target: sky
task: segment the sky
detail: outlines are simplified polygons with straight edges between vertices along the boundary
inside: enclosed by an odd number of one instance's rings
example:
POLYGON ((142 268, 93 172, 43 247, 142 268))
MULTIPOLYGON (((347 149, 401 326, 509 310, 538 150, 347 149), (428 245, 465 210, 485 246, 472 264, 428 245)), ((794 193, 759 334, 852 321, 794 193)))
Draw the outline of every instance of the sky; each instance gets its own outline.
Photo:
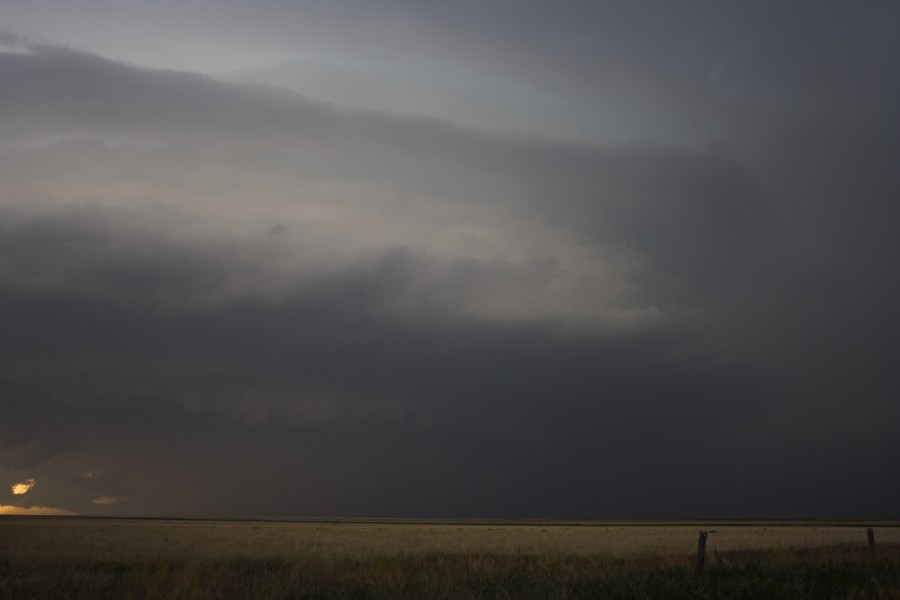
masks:
POLYGON ((900 236, 900 44, 899 3, 522 0, 255 0, 0 0, 0 513, 211 517, 750 518, 900 518, 900 340, 900 236))

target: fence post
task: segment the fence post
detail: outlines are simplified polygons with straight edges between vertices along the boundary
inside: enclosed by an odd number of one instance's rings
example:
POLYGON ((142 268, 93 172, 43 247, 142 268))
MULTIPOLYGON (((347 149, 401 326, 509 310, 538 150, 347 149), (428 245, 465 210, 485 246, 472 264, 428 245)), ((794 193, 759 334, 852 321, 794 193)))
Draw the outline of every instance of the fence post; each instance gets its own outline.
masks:
POLYGON ((708 532, 706 531, 699 531, 698 546, 695 569, 695 574, 698 576, 702 575, 705 563, 705 551, 708 532))
POLYGON ((876 565, 876 549, 873 529, 871 527, 867 529, 868 548, 869 554, 869 560, 871 568, 874 569, 876 565))

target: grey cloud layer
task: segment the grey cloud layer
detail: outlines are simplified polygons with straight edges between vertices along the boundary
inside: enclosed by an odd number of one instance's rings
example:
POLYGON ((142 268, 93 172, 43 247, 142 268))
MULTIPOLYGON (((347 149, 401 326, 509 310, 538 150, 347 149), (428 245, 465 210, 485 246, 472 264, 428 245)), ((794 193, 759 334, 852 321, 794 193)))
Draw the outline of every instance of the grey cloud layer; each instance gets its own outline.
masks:
POLYGON ((897 379, 889 365, 896 351, 895 223, 897 123, 864 124, 813 110, 787 128, 779 118, 748 128, 737 118, 729 144, 600 146, 478 133, 429 119, 347 110, 274 88, 221 83, 195 74, 145 69, 58 47, 36 46, 26 53, 0 53, 0 80, 17 82, 0 91, 0 313, 4 420, 0 424, 1 471, 9 479, 37 478, 30 503, 104 512, 95 497, 127 497, 129 510, 155 514, 342 514, 498 516, 890 516, 900 491, 884 474, 897 452, 897 379), (875 491, 867 501, 854 492, 863 485, 875 491))
POLYGON ((49 135, 98 136, 109 143, 66 142, 25 151, 8 160, 7 185, 17 193, 42 196, 11 203, 10 211, 39 212, 46 206, 64 206, 65 217, 47 214, 10 232, 23 243, 49 229, 71 227, 73 239, 53 234, 40 259, 77 261, 66 269, 45 269, 87 281, 116 274, 110 265, 93 274, 79 272, 108 261, 124 263, 152 283, 153 260, 122 258, 158 238, 201 263, 217 252, 235 253, 228 261, 231 276, 210 274, 221 286, 248 287, 256 294, 288 284, 286 271, 318 270, 362 251, 375 254, 405 245, 428 255, 439 280, 442 268, 454 276, 470 276, 475 295, 466 308, 474 311, 525 307, 521 291, 477 290, 494 282, 528 285, 540 312, 598 314, 604 310, 658 309, 698 302, 678 281, 715 280, 719 289, 767 254, 776 234, 762 192, 735 161, 708 151, 659 147, 605 148, 488 137, 425 119, 408 120, 369 113, 349 113, 287 93, 219 83, 187 74, 135 69, 83 54, 52 49, 32 54, 4 55, 4 67, 19 84, 2 102, 5 129, 25 142, 49 135), (280 224, 292 231, 282 239, 258 235, 280 224), (71 252, 74 248, 94 258, 81 264, 71 252), (222 238, 219 230, 243 229, 242 235, 222 238), (711 245, 718 249, 715 257, 699 256, 711 245), (198 244, 196 229, 203 231, 208 245, 198 244), (62 243, 58 257, 51 247, 62 243))
POLYGON ((724 132, 749 125, 743 119, 780 119, 784 125, 807 113, 896 120, 892 100, 898 92, 895 33, 900 11, 891 0, 867 2, 864 7, 852 2, 758 2, 737 6, 721 6, 704 0, 673 3, 656 0, 633 2, 456 2, 450 3, 388 0, 287 2, 267 0, 248 5, 242 2, 148 2, 112 3, 95 0, 68 2, 10 0, 0 7, 0 20, 23 31, 35 31, 62 42, 143 64, 217 72, 258 67, 258 76, 288 82, 292 60, 312 67, 314 76, 304 79, 305 86, 341 101, 359 102, 359 98, 342 98, 337 92, 349 89, 375 103, 393 91, 378 86, 385 76, 407 86, 410 95, 423 94, 421 107, 400 98, 403 110, 431 112, 457 94, 465 99, 446 113, 488 126, 490 118, 596 140, 603 135, 627 139, 696 141, 721 138, 724 132), (346 79, 346 69, 361 71, 373 81, 345 80, 332 89, 315 81, 318 77, 346 79), (94 15, 103 14, 103 27, 98 27, 94 15), (160 44, 158 31, 165 31, 166 44, 160 44), (447 93, 435 93, 435 83, 447 93))

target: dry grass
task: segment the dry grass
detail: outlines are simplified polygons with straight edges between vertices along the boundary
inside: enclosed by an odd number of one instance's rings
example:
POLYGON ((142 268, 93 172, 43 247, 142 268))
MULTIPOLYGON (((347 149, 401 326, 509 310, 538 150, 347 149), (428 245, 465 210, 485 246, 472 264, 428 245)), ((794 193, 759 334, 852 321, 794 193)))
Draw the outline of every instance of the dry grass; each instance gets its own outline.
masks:
MULTIPOLYGON (((698 529, 710 530, 707 547, 709 553, 768 548, 814 547, 865 543, 865 525, 759 523, 755 524, 705 523, 677 524, 604 524, 562 523, 549 524, 449 523, 399 523, 172 520, 11 517, 0 520, 0 558, 117 559, 128 560, 210 558, 289 558, 307 555, 349 558, 437 553, 484 553, 537 556, 548 554, 599 555, 614 557, 689 556, 695 551, 698 529)), ((900 544, 900 523, 885 523, 876 528, 878 544, 900 544)))
POLYGON ((0 519, 0 598, 592 598, 704 597, 709 598, 900 598, 900 526, 885 522, 876 527, 880 562, 874 571, 868 565, 864 524, 647 524, 347 523, 251 521, 203 521, 17 517, 0 519), (700 529, 710 530, 708 568, 703 578, 695 578, 690 567, 700 529))

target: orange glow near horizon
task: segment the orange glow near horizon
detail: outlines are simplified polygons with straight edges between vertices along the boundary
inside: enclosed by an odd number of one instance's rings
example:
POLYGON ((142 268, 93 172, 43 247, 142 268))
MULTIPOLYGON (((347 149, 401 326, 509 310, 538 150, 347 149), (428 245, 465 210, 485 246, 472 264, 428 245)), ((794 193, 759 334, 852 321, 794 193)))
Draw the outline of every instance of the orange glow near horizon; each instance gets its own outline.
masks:
POLYGON ((11 488, 13 495, 22 495, 27 494, 30 490, 36 483, 35 479, 31 478, 23 482, 15 483, 11 488))
POLYGON ((79 514, 73 511, 61 508, 37 506, 27 507, 21 507, 9 505, 0 505, 0 515, 23 515, 46 516, 73 516, 79 514))

